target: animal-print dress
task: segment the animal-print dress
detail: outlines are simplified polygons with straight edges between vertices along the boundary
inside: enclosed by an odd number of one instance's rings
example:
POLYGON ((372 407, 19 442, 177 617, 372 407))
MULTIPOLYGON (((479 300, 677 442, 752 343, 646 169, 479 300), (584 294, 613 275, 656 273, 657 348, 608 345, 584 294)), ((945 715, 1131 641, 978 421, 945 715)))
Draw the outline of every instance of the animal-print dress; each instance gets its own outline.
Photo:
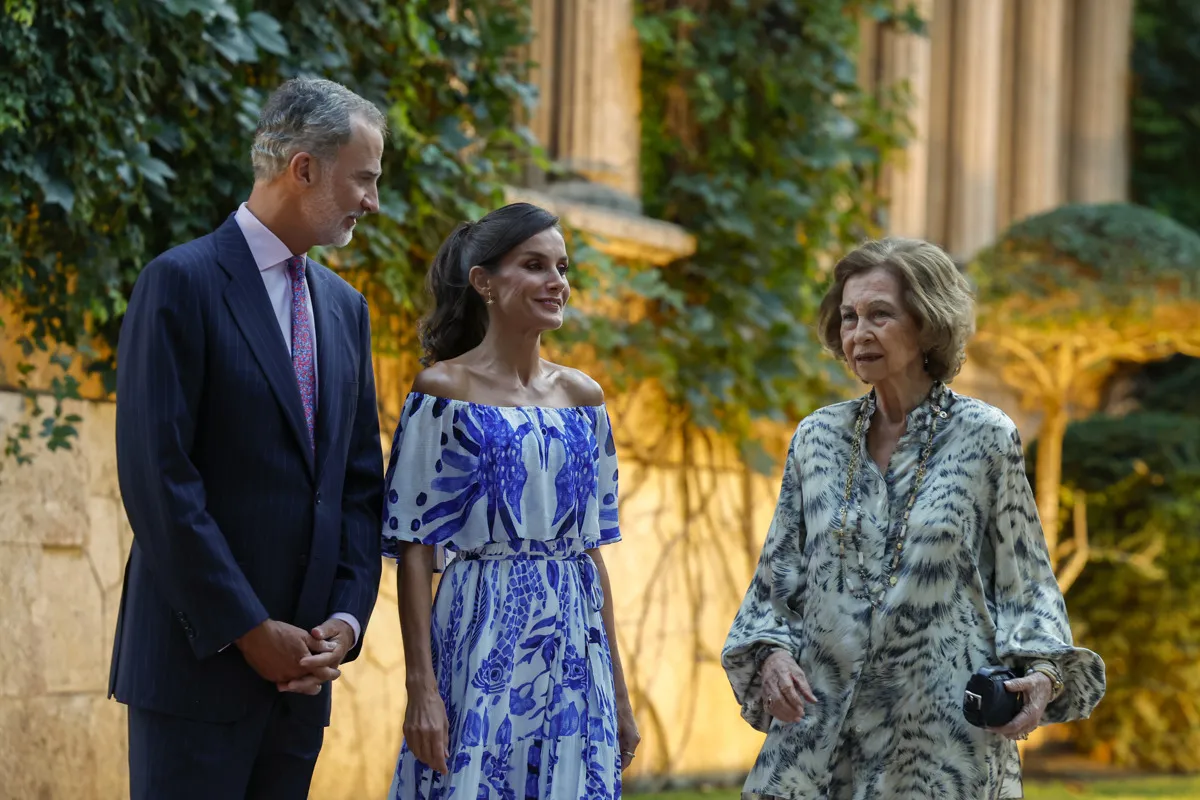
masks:
POLYGON ((1062 673, 1066 690, 1047 708, 1043 724, 1086 718, 1105 692, 1105 667, 1099 655, 1073 645, 1064 601, 1052 571, 1016 428, 1003 411, 940 386, 911 413, 885 476, 867 453, 865 441, 875 395, 821 409, 801 422, 789 448, 779 500, 754 577, 725 644, 722 660, 746 721, 768 736, 745 785, 743 797, 795 800, 974 800, 1023 797, 1017 744, 967 724, 961 702, 968 677, 980 667, 1002 663, 1019 668, 1038 658, 1052 661, 1062 673), (789 649, 806 674, 819 703, 808 706, 801 722, 787 725, 771 718, 764 706, 757 668, 774 648, 789 649), (915 475, 933 422, 936 433, 896 567, 888 574, 915 475), (844 558, 838 542, 852 448, 859 448, 859 464, 848 504, 844 558), (861 596, 861 572, 851 534, 858 540, 875 606, 861 596), (854 441, 856 418, 865 403, 866 421, 860 441, 854 441))

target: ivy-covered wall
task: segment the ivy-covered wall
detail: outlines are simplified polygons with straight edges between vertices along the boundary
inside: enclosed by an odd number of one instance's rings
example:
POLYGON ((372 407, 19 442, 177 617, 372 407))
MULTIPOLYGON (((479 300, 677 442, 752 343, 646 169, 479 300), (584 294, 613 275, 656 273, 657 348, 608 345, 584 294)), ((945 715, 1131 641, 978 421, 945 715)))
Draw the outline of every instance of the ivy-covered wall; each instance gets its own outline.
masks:
MULTIPOLYGON (((0 227, 0 294, 16 306, 5 321, 9 337, 18 337, 28 356, 38 349, 81 361, 112 388, 116 337, 129 292, 140 269, 159 252, 213 230, 248 194, 251 183, 249 149, 258 110, 272 88, 293 75, 317 75, 342 82, 387 110, 392 134, 384 155, 380 214, 362 229, 353 247, 336 253, 337 260, 372 297, 379 347, 409 346, 411 326, 386 324, 391 317, 411 318, 423 295, 424 272, 444 234, 455 224, 501 202, 503 184, 514 178, 533 148, 516 121, 534 98, 523 62, 514 55, 530 35, 528 3, 473 3, 457 15, 439 0, 386 3, 375 0, 161 0, 22 0, 0 12, 0 227)), ((66 398, 78 392, 76 380, 53 368, 35 376, 35 387, 66 398)), ((71 441, 70 422, 52 414, 44 433, 54 444, 71 441)), ((16 430, 8 449, 19 450, 29 431, 16 430)))
MULTIPOLYGON (((161 250, 211 230, 246 196, 250 182, 247 143, 266 92, 290 75, 315 74, 342 81, 388 110, 393 133, 385 152, 381 215, 363 227, 353 247, 329 255, 371 296, 379 349, 412 352, 412 322, 423 307, 423 274, 437 244, 454 224, 501 202, 501 187, 540 153, 519 121, 537 97, 519 54, 531 35, 529 2, 483 2, 455 6, 434 0, 394 3, 360 0, 243 3, 232 0, 115 1, 29 0, 8 4, 0 20, 0 221, 0 294, 16 304, 9 331, 27 348, 81 360, 111 388, 113 348, 126 298, 140 268, 161 250)), ((580 289, 649 310, 635 317, 577 314, 554 341, 560 353, 583 343, 618 388, 652 378, 695 423, 747 440, 753 419, 788 420, 815 406, 842 380, 840 371, 820 355, 807 328, 829 256, 875 229, 877 171, 905 130, 895 98, 877 98, 860 89, 855 74, 858 14, 905 26, 919 23, 876 0, 741 3, 649 0, 638 3, 637 27, 642 54, 644 205, 649 215, 679 224, 699 237, 696 255, 661 268, 612 263, 574 238, 580 289)), ((10 435, 10 452, 39 432, 57 446, 71 441, 71 421, 50 413, 46 424, 10 435)), ((78 394, 76 380, 51 369, 37 375, 34 386, 66 398, 78 394)), ((763 470, 771 463, 759 447, 744 451, 763 470)))
POLYGON ((862 89, 856 73, 859 18, 867 14, 886 24, 920 28, 920 20, 894 10, 908 4, 865 0, 774 2, 641 0, 638 22, 643 61, 643 182, 646 213, 683 225, 698 237, 696 254, 667 268, 665 280, 681 300, 655 317, 657 346, 642 351, 673 399, 698 425, 720 429, 743 439, 751 462, 762 467, 764 453, 744 438, 756 419, 793 421, 845 386, 842 370, 821 353, 810 327, 832 258, 864 237, 879 234, 877 179, 884 160, 901 144, 908 129, 898 96, 878 97, 862 89))
MULTIPOLYGON (((258 108, 271 88, 292 74, 316 74, 342 81, 387 109, 394 134, 385 152, 381 214, 361 226, 353 247, 327 253, 371 298, 380 377, 393 401, 411 379, 414 319, 423 308, 423 274, 437 244, 454 224, 501 202, 501 191, 538 152, 519 122, 535 98, 519 53, 531 34, 529 2, 161 0, 17 0, 0 17, 0 285, 8 337, 21 339, 38 371, 9 373, 10 388, 49 389, 61 412, 41 394, 48 425, 28 424, 17 395, 0 393, 0 421, 13 455, 37 455, 28 467, 0 459, 0 566, 14 628, 33 648, 0 672, 10 676, 0 691, 0 731, 23 745, 0 754, 0 774, 21 777, 5 785, 19 796, 109 796, 122 790, 122 714, 102 693, 123 559, 131 537, 115 490, 111 403, 71 401, 81 363, 111 387, 113 344, 135 275, 156 253, 214 228, 249 191, 248 146, 258 108)), ((699 238, 695 255, 660 267, 609 260, 571 236, 579 310, 550 342, 556 356, 602 368, 622 437, 625 546, 611 557, 622 636, 646 744, 636 775, 735 774, 754 758, 758 736, 742 724, 715 656, 757 553, 778 488, 772 466, 787 440, 774 435, 841 387, 843 377, 805 332, 828 261, 840 248, 875 230, 875 175, 904 132, 895 106, 862 93, 855 80, 856 13, 890 19, 889 3, 860 1, 647 2, 638 4, 637 27, 643 58, 643 199, 647 214, 678 224, 699 238)), ((370 797, 386 787, 403 711, 402 655, 390 574, 385 574, 376 630, 363 659, 344 675, 314 797, 370 797)))

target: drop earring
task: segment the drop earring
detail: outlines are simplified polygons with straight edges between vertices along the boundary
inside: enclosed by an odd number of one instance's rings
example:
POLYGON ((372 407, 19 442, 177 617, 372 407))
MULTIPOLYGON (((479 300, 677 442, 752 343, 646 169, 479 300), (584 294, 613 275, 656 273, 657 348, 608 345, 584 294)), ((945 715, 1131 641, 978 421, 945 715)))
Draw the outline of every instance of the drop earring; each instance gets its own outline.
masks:
POLYGON ((495 301, 491 291, 490 286, 486 287, 487 292, 487 296, 485 304, 489 306, 494 305, 495 301))

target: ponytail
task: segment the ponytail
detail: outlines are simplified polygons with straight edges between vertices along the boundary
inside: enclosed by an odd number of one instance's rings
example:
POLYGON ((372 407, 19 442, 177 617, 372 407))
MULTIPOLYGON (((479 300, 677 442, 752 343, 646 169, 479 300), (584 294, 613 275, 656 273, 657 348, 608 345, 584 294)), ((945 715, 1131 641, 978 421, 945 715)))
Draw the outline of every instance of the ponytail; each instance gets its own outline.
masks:
POLYGON ((424 366, 458 357, 482 343, 488 327, 488 311, 478 292, 469 283, 469 273, 473 266, 480 266, 491 272, 498 270, 504 257, 516 247, 535 235, 558 225, 559 219, 542 208, 526 203, 514 203, 493 211, 474 223, 460 223, 441 245, 427 275, 427 289, 434 303, 433 309, 418 325, 419 338, 424 352, 421 362, 424 366))
POLYGON ((467 279, 470 269, 470 237, 471 223, 460 223, 441 245, 427 275, 426 287, 434 302, 434 308, 419 324, 419 339, 425 354, 421 361, 424 366, 457 357, 478 345, 486 334, 487 316, 482 300, 467 279))

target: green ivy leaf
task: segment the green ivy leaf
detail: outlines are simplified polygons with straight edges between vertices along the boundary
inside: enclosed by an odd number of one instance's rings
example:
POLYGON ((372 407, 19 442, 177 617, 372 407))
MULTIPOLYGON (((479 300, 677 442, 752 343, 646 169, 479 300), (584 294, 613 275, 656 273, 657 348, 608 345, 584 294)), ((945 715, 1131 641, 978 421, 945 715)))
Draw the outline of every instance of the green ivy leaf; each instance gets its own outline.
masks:
POLYGON ((205 33, 203 38, 225 59, 234 64, 256 62, 258 58, 258 52, 254 40, 239 28, 234 25, 228 25, 222 31, 215 33, 205 33))
POLYGON ((142 177, 154 185, 165 188, 167 181, 176 177, 175 171, 163 161, 146 155, 141 155, 135 163, 142 177))
POLYGON ((253 11, 247 15, 245 21, 247 34, 259 47, 268 52, 280 56, 287 56, 289 52, 288 44, 282 33, 282 25, 273 17, 260 11, 253 11))
POLYGON ((71 188, 66 182, 55 179, 50 179, 43 186, 44 194, 43 199, 45 203, 60 206, 67 214, 71 213, 74 207, 75 197, 71 188))

